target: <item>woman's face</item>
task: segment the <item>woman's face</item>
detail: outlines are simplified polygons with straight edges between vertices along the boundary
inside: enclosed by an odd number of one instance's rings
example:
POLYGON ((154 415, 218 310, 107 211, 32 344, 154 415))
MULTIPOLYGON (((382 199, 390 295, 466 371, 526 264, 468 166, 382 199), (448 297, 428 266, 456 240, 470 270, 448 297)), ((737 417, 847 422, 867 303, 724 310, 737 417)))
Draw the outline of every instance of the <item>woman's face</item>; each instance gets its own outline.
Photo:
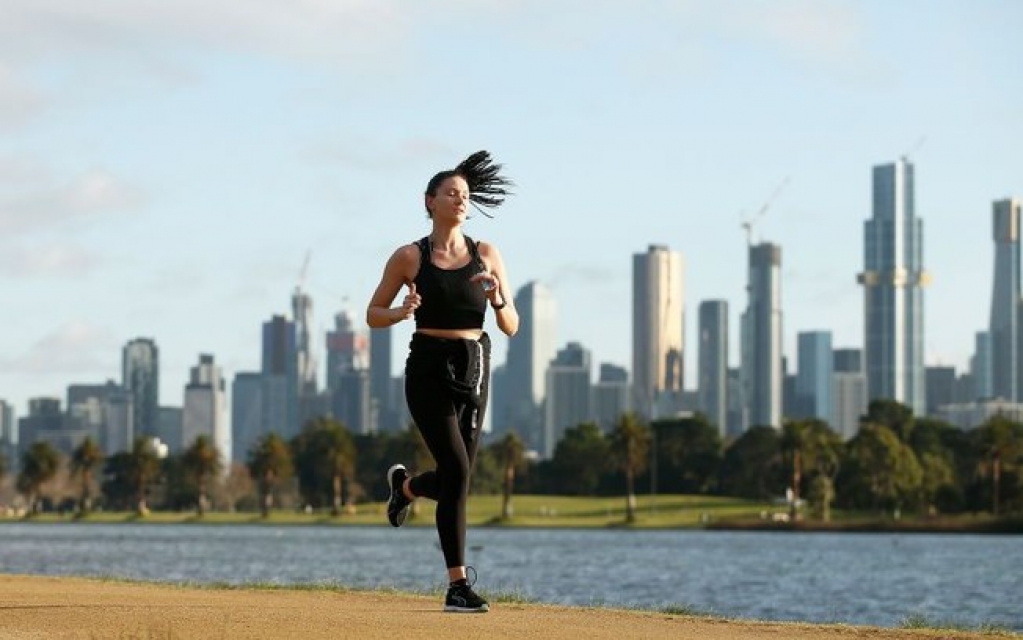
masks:
POLYGON ((460 176, 454 176, 444 180, 439 186, 433 196, 426 196, 426 207, 432 213, 431 217, 435 220, 450 222, 465 222, 469 197, 469 190, 466 181, 460 176))

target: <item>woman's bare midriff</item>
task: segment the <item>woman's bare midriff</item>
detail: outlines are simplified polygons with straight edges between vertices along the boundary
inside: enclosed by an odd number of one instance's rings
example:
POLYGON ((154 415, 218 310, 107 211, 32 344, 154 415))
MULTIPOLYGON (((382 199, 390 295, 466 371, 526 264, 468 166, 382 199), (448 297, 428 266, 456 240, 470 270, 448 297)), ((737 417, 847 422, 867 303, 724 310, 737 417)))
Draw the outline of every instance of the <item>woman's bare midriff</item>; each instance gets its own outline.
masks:
POLYGON ((433 337, 451 339, 458 339, 479 340, 483 333, 483 329, 443 329, 421 328, 415 332, 433 337))

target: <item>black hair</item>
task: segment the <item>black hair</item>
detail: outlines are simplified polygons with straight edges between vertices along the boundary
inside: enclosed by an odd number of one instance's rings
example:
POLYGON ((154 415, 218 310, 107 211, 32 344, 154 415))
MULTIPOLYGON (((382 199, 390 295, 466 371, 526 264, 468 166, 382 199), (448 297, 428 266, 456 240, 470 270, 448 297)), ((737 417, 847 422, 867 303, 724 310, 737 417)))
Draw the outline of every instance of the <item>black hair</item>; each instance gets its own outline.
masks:
POLYGON ((433 197, 440 185, 447 179, 457 176, 465 179, 469 189, 471 203, 479 212, 488 217, 493 217, 481 207, 491 209, 501 205, 510 193, 509 187, 514 186, 513 182, 501 174, 503 166, 494 162, 488 151, 480 150, 466 158, 456 168, 439 172, 430 179, 424 194, 433 197))

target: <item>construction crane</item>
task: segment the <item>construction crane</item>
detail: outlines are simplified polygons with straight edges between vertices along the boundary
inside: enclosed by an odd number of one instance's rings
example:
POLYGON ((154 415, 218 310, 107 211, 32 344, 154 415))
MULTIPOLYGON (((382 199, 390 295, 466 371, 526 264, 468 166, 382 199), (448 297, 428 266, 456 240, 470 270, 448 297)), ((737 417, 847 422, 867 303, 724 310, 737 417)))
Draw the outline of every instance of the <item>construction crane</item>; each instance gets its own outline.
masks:
POLYGON ((752 238, 754 225, 765 215, 771 205, 783 190, 789 181, 787 176, 776 188, 774 191, 755 214, 742 220, 741 225, 746 233, 748 245, 752 246, 753 242, 752 238))

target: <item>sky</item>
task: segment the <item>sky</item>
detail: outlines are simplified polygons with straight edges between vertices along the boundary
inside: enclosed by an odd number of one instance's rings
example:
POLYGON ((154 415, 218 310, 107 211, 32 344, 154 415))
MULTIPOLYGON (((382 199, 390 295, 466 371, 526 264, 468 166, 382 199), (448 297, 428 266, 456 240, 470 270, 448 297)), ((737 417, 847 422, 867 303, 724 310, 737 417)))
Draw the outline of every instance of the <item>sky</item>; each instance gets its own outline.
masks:
MULTIPOLYGON (((120 381, 122 345, 136 337, 153 337, 161 350, 161 405, 180 406, 188 376, 200 353, 213 353, 229 383, 236 372, 259 370, 261 322, 290 312, 290 293, 300 283, 313 298, 321 368, 324 333, 342 308, 360 321, 390 253, 429 232, 421 195, 429 177, 479 149, 489 149, 516 184, 516 193, 491 219, 475 216, 465 231, 500 247, 513 290, 533 279, 550 286, 557 300, 557 343, 582 342, 595 361, 631 366, 631 256, 659 243, 682 253, 685 266, 686 387, 694 387, 697 307, 703 299, 729 300, 733 363, 738 361, 738 322, 746 303, 746 240, 741 221, 754 216, 753 239, 781 245, 785 354, 794 361, 797 332, 829 329, 836 347, 862 346, 863 223, 871 214, 871 167, 908 156, 916 169, 916 207, 924 226, 924 261, 934 280, 924 297, 926 363, 967 367, 976 333, 988 323, 992 280, 991 206, 994 199, 1023 196, 1023 38, 1023 2, 1009 1, 605 0, 97 0, 3 0, 0 17, 0 396, 24 415, 31 396, 65 396, 67 384, 120 381)), ((399 373, 412 325, 394 328, 394 374, 399 373)), ((494 362, 504 361, 507 341, 497 339, 494 362)))

